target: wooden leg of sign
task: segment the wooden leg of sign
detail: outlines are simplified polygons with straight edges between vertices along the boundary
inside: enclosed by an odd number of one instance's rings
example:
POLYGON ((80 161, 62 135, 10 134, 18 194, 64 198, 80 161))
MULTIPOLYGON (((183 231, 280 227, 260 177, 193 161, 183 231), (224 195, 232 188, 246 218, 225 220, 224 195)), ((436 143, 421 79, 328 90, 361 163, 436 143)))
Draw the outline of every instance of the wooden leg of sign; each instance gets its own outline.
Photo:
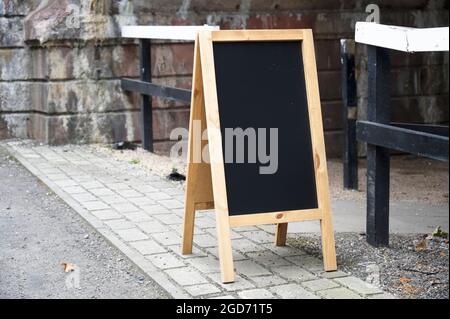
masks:
POLYGON ((231 230, 230 226, 228 213, 226 212, 217 211, 216 214, 217 225, 218 243, 219 255, 221 270, 221 277, 223 283, 229 283, 234 282, 234 264, 233 260, 231 240, 230 231, 231 230))
POLYGON ((214 202, 211 175, 211 167, 209 163, 203 161, 203 151, 209 143, 203 137, 203 133, 207 127, 204 100, 202 75, 198 40, 196 39, 193 74, 193 85, 190 118, 190 124, 188 148, 188 161, 186 186, 185 209, 183 229, 183 235, 182 254, 192 254, 196 209, 210 209, 214 208, 214 202))
POLYGON ((333 227, 331 214, 327 212, 321 220, 321 226, 322 246, 324 266, 325 271, 329 272, 337 270, 337 266, 335 246, 334 232, 333 227))
POLYGON ((183 237, 182 254, 192 254, 192 249, 194 232, 195 212, 195 198, 196 186, 198 183, 198 166, 200 164, 196 157, 198 154, 199 150, 194 148, 199 137, 194 134, 195 126, 195 121, 200 121, 203 101, 201 72, 200 68, 198 50, 198 41, 196 41, 195 46, 194 66, 193 79, 193 87, 198 89, 193 91, 191 100, 190 125, 189 130, 188 153, 187 181, 186 182, 185 211, 183 229, 183 237))
POLYGON ((183 240, 182 253, 183 255, 192 254, 193 240, 194 233, 195 211, 195 204, 191 199, 186 196, 185 211, 184 215, 183 236, 183 240))
POLYGON ((198 183, 198 163, 193 162, 193 152, 196 152, 193 148, 194 143, 193 124, 197 117, 198 119, 201 106, 200 108, 198 100, 194 95, 193 99, 190 118, 190 128, 188 146, 188 156, 187 179, 186 184, 185 207, 183 230, 183 239, 182 254, 192 254, 192 249, 194 232, 195 212, 195 194, 196 186, 198 183))
POLYGON ((222 278, 222 283, 229 283, 234 281, 234 270, 230 232, 230 218, 228 212, 228 206, 225 177, 224 158, 223 153, 220 120, 215 72, 212 36, 212 32, 199 32, 199 42, 202 77, 208 138, 209 142, 208 146, 209 148, 211 174, 214 202, 216 213, 219 257, 220 261, 222 278))
POLYGON ((316 179, 318 199, 319 206, 322 212, 321 223, 322 247, 325 271, 335 271, 337 267, 333 226, 332 221, 327 168, 326 156, 324 140, 324 133, 322 115, 320 106, 321 102, 319 92, 319 87, 314 46, 313 35, 311 30, 304 30, 302 43, 303 53, 303 59, 305 67, 305 76, 310 79, 306 81, 309 116, 310 115, 311 136, 315 150, 314 151, 314 160, 316 171, 316 179))
POLYGON ((288 223, 279 223, 281 224, 277 224, 275 239, 275 242, 276 246, 284 246, 286 245, 287 233, 288 227, 288 223))
POLYGON ((193 242, 196 210, 209 209, 214 208, 212 191, 210 165, 203 163, 192 163, 188 164, 186 188, 185 207, 183 230, 183 241, 182 254, 191 254, 193 242))

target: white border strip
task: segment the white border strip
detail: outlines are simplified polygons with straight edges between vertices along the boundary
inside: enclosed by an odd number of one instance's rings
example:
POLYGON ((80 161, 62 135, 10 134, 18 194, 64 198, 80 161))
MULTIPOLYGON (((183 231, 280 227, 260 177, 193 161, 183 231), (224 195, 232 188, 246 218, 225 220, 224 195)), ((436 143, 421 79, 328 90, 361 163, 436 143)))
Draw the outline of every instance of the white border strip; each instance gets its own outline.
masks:
POLYGON ((449 27, 435 28, 426 28, 422 29, 393 26, 366 22, 357 22, 355 30, 355 42, 406 52, 422 52, 445 51, 449 51, 449 27))
POLYGON ((207 30, 210 31, 215 31, 220 30, 220 26, 210 26, 206 25, 204 26, 126 26, 122 27, 122 37, 126 38, 149 39, 176 40, 195 41, 198 32, 207 30))

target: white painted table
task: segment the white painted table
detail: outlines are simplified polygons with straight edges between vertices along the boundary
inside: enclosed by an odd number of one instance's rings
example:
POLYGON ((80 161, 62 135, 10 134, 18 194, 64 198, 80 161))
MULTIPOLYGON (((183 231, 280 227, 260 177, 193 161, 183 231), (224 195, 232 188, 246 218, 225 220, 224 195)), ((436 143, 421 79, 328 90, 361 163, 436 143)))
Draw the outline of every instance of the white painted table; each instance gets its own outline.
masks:
POLYGON ((203 31, 207 30, 214 31, 221 29, 217 26, 211 26, 205 25, 203 26, 126 26, 122 27, 122 37, 127 38, 145 39, 156 40, 171 40, 190 41, 194 41, 199 31, 203 31))
POLYGON ((141 94, 141 119, 142 141, 143 148, 149 151, 153 152, 152 103, 152 96, 156 96, 190 103, 191 91, 189 90, 163 86, 151 83, 151 40, 158 40, 187 41, 195 41, 197 35, 199 31, 208 30, 219 30, 218 26, 126 26, 122 27, 122 37, 129 38, 139 39, 140 47, 140 80, 128 79, 122 79, 121 84, 123 90, 128 91, 137 92, 141 94))
POLYGON ((356 132, 358 140, 367 143, 367 241, 373 246, 387 246, 389 242, 389 219, 390 149, 427 157, 438 160, 448 161, 448 126, 405 124, 407 123, 391 123, 390 72, 390 50, 396 50, 409 53, 418 52, 449 51, 449 27, 440 28, 418 29, 361 22, 356 24, 355 42, 368 45, 368 96, 367 121, 356 121, 356 132))
POLYGON ((449 51, 449 27, 433 28, 412 28, 378 24, 366 22, 356 22, 355 40, 356 42, 374 46, 396 50, 406 52, 421 52, 444 51, 449 51))

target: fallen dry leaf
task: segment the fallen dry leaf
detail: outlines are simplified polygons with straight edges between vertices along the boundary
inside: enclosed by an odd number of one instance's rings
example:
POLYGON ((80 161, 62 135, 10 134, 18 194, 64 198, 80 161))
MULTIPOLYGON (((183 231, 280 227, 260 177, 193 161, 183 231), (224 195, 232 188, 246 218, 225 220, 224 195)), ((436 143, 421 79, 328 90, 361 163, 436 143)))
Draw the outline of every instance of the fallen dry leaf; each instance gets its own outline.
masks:
POLYGON ((62 263, 62 265, 64 268, 64 272, 68 273, 73 271, 75 270, 75 266, 73 264, 69 263, 62 263))
POLYGON ((423 240, 422 240, 417 244, 416 244, 415 249, 418 253, 419 252, 423 251, 427 249, 427 243, 425 239, 423 240))
POLYGON ((402 277, 398 280, 403 284, 406 284, 411 282, 413 280, 411 279, 406 277, 402 277))
POLYGON ((441 251, 440 254, 441 257, 445 257, 446 255, 447 254, 443 251, 441 251))
POLYGON ((403 291, 408 294, 412 295, 416 295, 422 290, 409 284, 405 284, 404 286, 403 284, 403 291))
POLYGON ((412 279, 406 277, 402 277, 399 279, 399 283, 395 285, 397 288, 401 290, 405 293, 409 295, 416 295, 420 293, 421 289, 409 283, 413 282, 412 281, 412 279))

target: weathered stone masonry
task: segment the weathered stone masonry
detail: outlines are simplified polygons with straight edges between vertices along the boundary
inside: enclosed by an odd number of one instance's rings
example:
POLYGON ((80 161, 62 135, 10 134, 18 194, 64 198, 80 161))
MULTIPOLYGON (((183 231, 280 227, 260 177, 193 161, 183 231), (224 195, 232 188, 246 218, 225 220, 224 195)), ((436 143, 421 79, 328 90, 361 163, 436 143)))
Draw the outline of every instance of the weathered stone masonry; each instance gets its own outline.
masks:
MULTIPOLYGON (((355 21, 366 20, 365 6, 370 3, 377 3, 381 7, 381 23, 420 27, 448 26, 448 1, 442 0, 381 1, 271 0, 64 0, 23 1, 15 0, 0 0, 0 138, 16 137, 31 138, 50 144, 108 142, 123 140, 139 141, 139 97, 133 94, 125 94, 120 88, 120 77, 138 77, 138 56, 136 42, 120 38, 120 25, 166 25, 217 24, 223 29, 236 28, 314 28, 328 155, 339 155, 341 122, 339 38, 353 38, 355 21)), ((415 54, 411 55, 395 53, 393 57, 393 84, 394 120, 434 123, 448 123, 448 53, 415 54)), ((153 76, 156 82, 187 88, 191 85, 193 46, 189 43, 169 43, 157 42, 153 49, 153 76)), ((170 146, 169 135, 173 127, 188 126, 189 106, 179 103, 154 99, 154 133, 156 150, 166 153, 170 146)), ((364 48, 359 46, 357 55, 360 116, 364 117, 366 100, 364 48)))
MULTIPOLYGON (((69 13, 67 9, 70 4, 80 5, 72 1, 39 1, 40 6, 36 6, 38 1, 3 1, 2 24, 0 71, 1 77, 0 88, 2 121, 7 124, 1 135, 33 138, 47 143, 56 144, 75 142, 81 143, 107 141, 115 139, 140 139, 134 134, 137 123, 137 102, 134 97, 125 95, 120 90, 120 76, 136 76, 138 68, 135 64, 137 53, 135 45, 116 41, 119 25, 115 22, 118 18, 102 15, 85 15, 81 12, 82 28, 71 28, 67 21, 69 13)), ((135 21, 132 16, 120 16, 125 20, 135 21)))

